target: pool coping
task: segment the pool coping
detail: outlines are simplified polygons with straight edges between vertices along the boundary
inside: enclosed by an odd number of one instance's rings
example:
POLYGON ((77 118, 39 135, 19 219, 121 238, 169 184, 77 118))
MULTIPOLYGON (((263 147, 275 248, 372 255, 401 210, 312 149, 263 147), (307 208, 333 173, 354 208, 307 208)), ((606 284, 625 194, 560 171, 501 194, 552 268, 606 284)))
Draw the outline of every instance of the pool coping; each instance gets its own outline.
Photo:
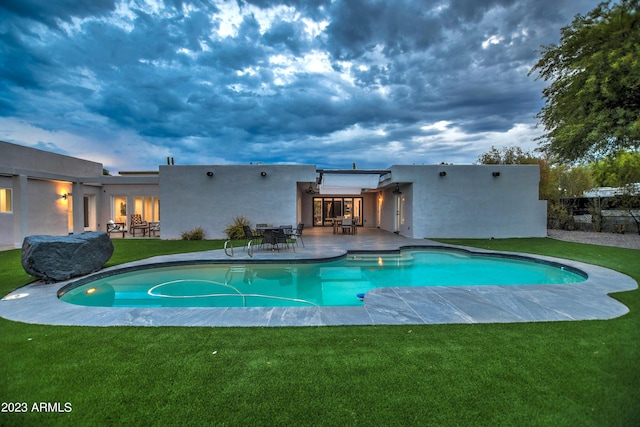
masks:
POLYGON ((461 250, 472 253, 530 259, 542 262, 563 265, 588 274, 586 281, 572 284, 544 285, 395 287, 373 289, 366 294, 363 306, 327 307, 171 308, 85 307, 60 301, 57 292, 65 286, 83 279, 79 278, 53 284, 34 282, 6 295, 0 302, 0 317, 15 321, 37 324, 86 326, 172 326, 245 327, 432 324, 504 323, 612 319, 630 312, 626 306, 607 294, 637 289, 638 285, 633 278, 610 269, 580 262, 548 256, 488 250, 462 246, 426 243, 402 245, 392 250, 351 251, 335 248, 318 253, 260 253, 251 257, 245 253, 233 258, 226 257, 224 250, 219 250, 155 257, 107 268, 88 276, 102 275, 143 266, 205 262, 212 263, 259 263, 276 261, 297 262, 317 262, 339 258, 351 253, 388 253, 410 248, 437 248, 461 250))

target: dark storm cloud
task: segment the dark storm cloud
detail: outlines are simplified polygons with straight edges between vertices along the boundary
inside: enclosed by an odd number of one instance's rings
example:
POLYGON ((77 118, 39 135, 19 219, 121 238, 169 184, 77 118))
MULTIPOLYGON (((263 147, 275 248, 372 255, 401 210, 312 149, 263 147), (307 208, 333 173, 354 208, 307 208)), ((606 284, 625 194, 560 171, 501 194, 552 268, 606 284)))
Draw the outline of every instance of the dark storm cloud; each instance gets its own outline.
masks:
POLYGON ((124 167, 152 168, 170 153, 186 163, 255 161, 311 163, 342 168, 356 160, 360 167, 384 167, 397 162, 471 162, 494 143, 532 144, 534 116, 541 106, 541 84, 526 76, 540 46, 558 40, 560 28, 598 3, 594 0, 372 1, 253 0, 216 2, 177 0, 20 2, 10 0, 0 4, 0 54, 4 65, 0 70, 0 139, 73 152, 69 139, 86 141, 102 154, 116 141, 122 154, 139 146, 155 147, 149 157, 119 156, 129 159, 124 167))
POLYGON ((423 50, 435 43, 442 40, 442 28, 438 13, 430 9, 429 2, 411 1, 403 0, 384 2, 374 2, 366 0, 352 0, 334 3, 331 13, 331 23, 327 29, 330 50, 336 58, 358 58, 378 44, 384 45, 384 51, 391 55, 397 55, 414 49, 423 50))
POLYGON ((0 17, 13 14, 25 19, 40 22, 54 28, 58 27, 60 21, 69 22, 73 17, 81 18, 95 16, 104 16, 111 12, 115 9, 116 0, 9 0, 3 0, 0 4, 0 17))

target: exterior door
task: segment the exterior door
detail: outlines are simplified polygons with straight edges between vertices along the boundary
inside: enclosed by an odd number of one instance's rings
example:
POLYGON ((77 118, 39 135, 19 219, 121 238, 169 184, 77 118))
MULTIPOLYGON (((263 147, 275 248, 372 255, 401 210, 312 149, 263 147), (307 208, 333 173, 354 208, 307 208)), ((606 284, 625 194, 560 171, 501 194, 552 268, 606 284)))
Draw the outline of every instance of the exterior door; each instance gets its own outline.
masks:
POLYGON ((363 221, 362 215, 363 201, 363 197, 315 197, 313 200, 313 226, 332 226, 332 219, 338 217, 352 218, 356 220, 356 225, 362 225, 363 221))

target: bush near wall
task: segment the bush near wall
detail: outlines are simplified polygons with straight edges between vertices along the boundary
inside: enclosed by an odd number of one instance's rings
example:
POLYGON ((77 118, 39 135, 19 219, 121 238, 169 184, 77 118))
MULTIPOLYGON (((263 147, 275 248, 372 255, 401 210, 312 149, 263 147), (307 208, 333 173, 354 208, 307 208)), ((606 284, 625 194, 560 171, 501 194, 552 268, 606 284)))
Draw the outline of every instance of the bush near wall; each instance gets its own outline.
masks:
POLYGON ((240 215, 233 218, 233 222, 229 225, 227 227, 224 231, 228 238, 232 240, 237 240, 245 238, 244 228, 242 227, 247 226, 251 227, 251 223, 244 215, 240 215))
POLYGON ((194 229, 189 231, 182 232, 181 235, 182 240, 203 240, 204 238, 204 231, 202 227, 198 227, 194 229))

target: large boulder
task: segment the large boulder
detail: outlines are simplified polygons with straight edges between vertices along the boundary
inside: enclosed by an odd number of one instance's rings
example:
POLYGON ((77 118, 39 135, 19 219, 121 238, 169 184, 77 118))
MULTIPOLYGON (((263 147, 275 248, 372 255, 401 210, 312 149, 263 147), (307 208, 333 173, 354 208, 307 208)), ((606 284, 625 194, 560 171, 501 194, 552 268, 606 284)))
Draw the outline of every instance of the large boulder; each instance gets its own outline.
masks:
POLYGON ((22 248, 22 266, 27 273, 37 277, 48 283, 65 280, 76 276, 85 275, 99 270, 110 258, 114 250, 113 243, 105 232, 91 232, 78 235, 60 236, 37 235, 25 237, 22 248))

